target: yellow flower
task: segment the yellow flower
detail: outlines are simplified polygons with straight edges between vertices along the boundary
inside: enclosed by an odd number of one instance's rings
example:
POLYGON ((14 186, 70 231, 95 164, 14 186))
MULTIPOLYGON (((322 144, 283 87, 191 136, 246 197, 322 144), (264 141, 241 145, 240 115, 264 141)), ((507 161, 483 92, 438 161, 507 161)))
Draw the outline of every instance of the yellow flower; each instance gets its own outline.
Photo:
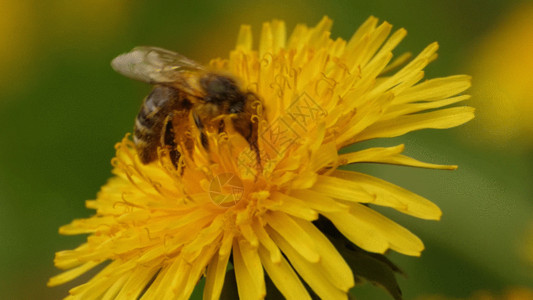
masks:
POLYGON ((314 28, 298 25, 287 40, 284 22, 274 21, 263 25, 258 50, 253 50, 250 26, 242 26, 236 48, 228 58, 213 60, 210 67, 232 74, 241 81, 242 86, 258 95, 257 114, 251 119, 259 125, 258 146, 261 158, 260 166, 247 142, 230 128, 224 133, 209 133, 209 152, 196 144, 193 155, 184 159, 185 168, 176 170, 162 150, 158 161, 147 165, 141 164, 133 144, 126 136, 116 147, 117 153, 113 163, 115 176, 101 189, 96 200, 87 201, 87 207, 97 210, 93 217, 75 221, 59 229, 62 234, 90 234, 86 243, 73 250, 57 252, 55 266, 68 271, 49 279, 50 286, 64 283, 107 261, 111 262, 88 282, 71 290, 71 298, 94 299, 108 298, 131 299, 143 295, 142 299, 187 299, 200 278, 205 277, 204 299, 218 299, 231 254, 239 295, 242 299, 262 299, 266 294, 264 271, 287 299, 310 299, 309 293, 300 278, 320 297, 326 299, 345 299, 354 282, 352 271, 328 238, 312 223, 321 215, 330 220, 343 235, 359 247, 369 252, 382 253, 390 249, 406 255, 419 256, 424 247, 420 239, 406 229, 372 209, 368 204, 390 207, 406 214, 425 219, 439 219, 442 213, 437 206, 424 198, 385 181, 362 173, 336 169, 342 165, 371 162, 450 170, 457 167, 424 163, 403 155, 404 145, 386 148, 371 148, 339 155, 338 149, 369 139, 398 136, 411 131, 426 128, 451 128, 473 119, 473 109, 469 107, 443 107, 467 99, 468 95, 457 95, 470 87, 470 76, 460 75, 423 81, 424 67, 436 58, 437 44, 433 43, 407 64, 405 54, 392 61, 392 50, 406 35, 404 28, 390 34, 392 26, 371 16, 348 41, 330 38, 331 19, 323 18, 314 28), (393 68, 400 68, 397 72, 386 76, 393 68))

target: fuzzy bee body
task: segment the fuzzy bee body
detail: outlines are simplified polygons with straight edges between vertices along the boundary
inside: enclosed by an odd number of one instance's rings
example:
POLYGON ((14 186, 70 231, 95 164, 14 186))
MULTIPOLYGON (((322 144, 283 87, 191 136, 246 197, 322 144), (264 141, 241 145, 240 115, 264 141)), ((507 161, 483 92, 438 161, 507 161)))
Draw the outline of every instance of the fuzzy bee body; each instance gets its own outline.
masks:
POLYGON ((258 130, 256 122, 252 122, 253 108, 251 102, 259 99, 253 93, 243 91, 233 78, 206 70, 203 66, 177 53, 160 48, 150 47, 136 47, 130 52, 120 55, 112 61, 112 67, 118 72, 128 77, 156 85, 151 93, 145 98, 135 121, 133 139, 142 163, 147 164, 157 159, 159 148, 166 148, 173 164, 176 168, 183 151, 192 152, 196 139, 205 150, 210 150, 205 128, 218 128, 219 133, 225 130, 224 120, 220 116, 232 114, 232 127, 246 139, 260 160, 257 144, 258 130), (201 134, 197 139, 191 136, 191 124, 195 125, 201 134))
POLYGON ((175 146, 175 137, 171 138, 170 135, 176 135, 168 130, 173 130, 171 120, 174 114, 173 111, 177 114, 190 109, 190 102, 175 88, 164 86, 156 86, 152 91, 145 99, 137 116, 135 122, 133 140, 138 150, 140 161, 146 164, 157 159, 157 148, 162 145, 175 146))

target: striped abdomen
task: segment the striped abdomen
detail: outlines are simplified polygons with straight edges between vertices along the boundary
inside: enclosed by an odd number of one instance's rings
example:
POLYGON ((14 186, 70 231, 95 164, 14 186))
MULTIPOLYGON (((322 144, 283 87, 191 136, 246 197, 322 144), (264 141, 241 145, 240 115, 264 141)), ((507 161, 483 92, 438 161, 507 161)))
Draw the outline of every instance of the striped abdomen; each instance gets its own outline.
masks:
POLYGON ((167 127, 165 123, 174 108, 180 101, 180 96, 178 91, 174 88, 162 86, 156 86, 152 91, 145 99, 135 122, 133 140, 137 148, 140 160, 145 164, 152 162, 158 157, 157 151, 158 147, 162 146, 162 142, 166 142, 162 138, 164 131, 167 127))

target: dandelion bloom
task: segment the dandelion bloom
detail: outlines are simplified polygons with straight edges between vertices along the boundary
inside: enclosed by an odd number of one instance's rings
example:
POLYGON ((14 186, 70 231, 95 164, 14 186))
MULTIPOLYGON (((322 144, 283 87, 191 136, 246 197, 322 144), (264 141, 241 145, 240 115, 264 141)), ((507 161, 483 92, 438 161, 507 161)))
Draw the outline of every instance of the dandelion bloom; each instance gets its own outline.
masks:
POLYGON ((265 273, 283 296, 289 299, 309 299, 310 295, 301 279, 320 297, 326 299, 345 299, 354 282, 352 270, 331 242, 313 223, 320 216, 328 219, 346 238, 365 251, 381 254, 390 249, 406 255, 419 256, 424 247, 420 239, 408 230, 375 211, 368 204, 390 207, 418 218, 437 220, 441 215, 440 208, 424 198, 385 181, 359 172, 338 170, 339 166, 360 163, 381 163, 450 170, 456 167, 421 162, 401 154, 403 145, 385 148, 371 148, 344 154, 337 152, 343 147, 374 138, 394 137, 423 128, 448 128, 461 125, 474 117, 471 107, 443 107, 467 99, 468 95, 458 95, 470 86, 470 77, 461 75, 422 81, 424 67, 436 58, 437 44, 433 43, 408 62, 406 54, 393 61, 392 49, 407 35, 403 28, 390 34, 392 26, 371 16, 348 41, 330 38, 331 19, 323 18, 314 28, 298 25, 287 40, 284 22, 274 21, 263 25, 257 50, 252 49, 252 34, 249 26, 241 26, 236 47, 227 59, 212 60, 210 68, 232 74, 244 88, 258 95, 257 112, 252 121, 258 122, 260 163, 244 138, 229 127, 223 132, 208 132, 209 151, 196 144, 192 153, 183 157, 184 168, 178 171, 162 150, 158 161, 145 165, 140 162, 134 145, 127 136, 116 145, 117 153, 113 160, 114 176, 99 192, 96 200, 87 201, 87 207, 96 210, 96 214, 88 219, 76 220, 60 229, 60 234, 89 234, 87 242, 75 249, 58 252, 55 259, 56 266, 67 271, 50 279, 51 286, 64 283, 105 262, 110 263, 86 283, 70 290, 70 298, 165 299, 188 299, 199 280, 205 275, 204 299, 217 299, 221 293, 229 260, 233 266, 239 295, 242 299, 260 299, 266 296, 265 273))

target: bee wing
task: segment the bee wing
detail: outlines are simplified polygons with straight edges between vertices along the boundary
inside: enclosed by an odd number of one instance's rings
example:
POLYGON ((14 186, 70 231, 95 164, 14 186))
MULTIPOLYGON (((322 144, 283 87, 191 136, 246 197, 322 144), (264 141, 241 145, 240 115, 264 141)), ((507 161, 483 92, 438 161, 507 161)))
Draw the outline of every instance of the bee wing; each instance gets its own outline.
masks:
POLYGON ((122 54, 112 60, 111 65, 114 70, 127 77, 137 80, 153 84, 158 83, 164 84, 174 82, 180 79, 185 72, 192 72, 204 70, 204 67, 198 63, 184 56, 172 51, 156 47, 146 46, 140 46, 132 49, 130 52, 122 54))

